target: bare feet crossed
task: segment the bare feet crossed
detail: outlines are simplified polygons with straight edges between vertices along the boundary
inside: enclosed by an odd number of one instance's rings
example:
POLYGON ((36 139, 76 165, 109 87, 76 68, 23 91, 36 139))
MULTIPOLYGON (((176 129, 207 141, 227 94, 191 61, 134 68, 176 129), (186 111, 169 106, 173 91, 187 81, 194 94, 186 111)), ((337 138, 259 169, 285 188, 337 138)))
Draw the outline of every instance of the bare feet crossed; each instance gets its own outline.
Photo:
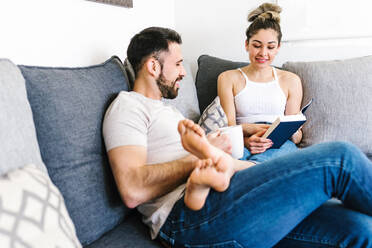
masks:
POLYGON ((186 186, 185 203, 190 209, 197 210, 202 208, 208 195, 210 188, 212 188, 217 191, 223 191, 227 189, 230 183, 230 179, 234 172, 234 159, 228 154, 210 144, 202 128, 190 120, 185 119, 179 122, 178 126, 178 130, 180 134, 183 147, 189 152, 199 158, 195 168, 190 175, 186 186))

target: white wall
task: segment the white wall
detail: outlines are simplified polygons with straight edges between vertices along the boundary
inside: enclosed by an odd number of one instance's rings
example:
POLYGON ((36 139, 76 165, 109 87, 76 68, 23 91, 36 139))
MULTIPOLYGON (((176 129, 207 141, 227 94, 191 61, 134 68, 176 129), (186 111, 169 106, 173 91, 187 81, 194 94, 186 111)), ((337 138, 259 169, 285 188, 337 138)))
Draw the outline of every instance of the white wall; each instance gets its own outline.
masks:
POLYGON ((185 58, 192 62, 192 68, 194 76, 196 71, 196 59, 202 54, 207 54, 227 59, 239 61, 248 61, 248 57, 244 49, 245 31, 249 24, 246 19, 249 11, 265 2, 277 3, 283 7, 282 22, 283 41, 281 50, 273 64, 281 66, 285 61, 310 61, 348 58, 357 56, 372 55, 372 23, 369 12, 372 7, 372 1, 366 0, 355 0, 351 1, 345 0, 266 0, 236 0, 232 1, 220 0, 176 0, 176 29, 181 33, 184 42, 183 49, 185 58))
POLYGON ((149 0, 134 0, 134 8, 130 9, 82 0, 0 0, 0 57, 11 59, 14 63, 19 64, 54 66, 84 66, 102 62, 113 55, 118 55, 123 59, 126 55, 126 51, 130 38, 136 33, 148 26, 161 26, 175 28, 174 5, 174 0, 153 1, 149 0))
MULTIPOLYGON (((80 0, 0 0, 0 57, 6 57, 18 64, 57 66, 84 66, 102 62, 112 55, 118 55, 124 60, 129 39, 137 32, 148 26, 161 26, 174 28, 181 33, 184 42, 183 49, 185 58, 191 62, 194 76, 196 71, 196 59, 202 54, 208 54, 231 60, 247 61, 248 57, 244 49, 245 30, 248 25, 246 18, 249 11, 265 1, 259 0, 236 0, 232 1, 222 0, 134 0, 134 8, 130 9, 80 0)), ((372 0, 326 0, 266 0, 266 2, 276 2, 283 7, 282 18, 282 26, 284 37, 282 48, 274 64, 279 65, 286 61, 300 61, 338 59, 372 54, 372 23, 368 12, 372 7, 372 0)))

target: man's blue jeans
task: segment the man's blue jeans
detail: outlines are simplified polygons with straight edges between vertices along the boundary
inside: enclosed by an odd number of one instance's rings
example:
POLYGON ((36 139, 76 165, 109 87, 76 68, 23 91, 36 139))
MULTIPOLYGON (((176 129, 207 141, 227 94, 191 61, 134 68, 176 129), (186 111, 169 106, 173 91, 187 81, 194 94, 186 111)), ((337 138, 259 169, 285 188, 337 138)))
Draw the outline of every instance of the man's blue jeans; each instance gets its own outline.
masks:
POLYGON ((261 247, 343 247, 372 247, 372 164, 364 154, 354 146, 343 142, 333 142, 320 144, 304 149, 292 152, 238 172, 232 178, 229 188, 224 192, 216 192, 211 190, 204 207, 198 211, 193 211, 187 208, 181 198, 174 206, 166 222, 159 233, 160 238, 175 247, 261 247), (333 197, 340 199, 344 204, 327 201, 333 197))

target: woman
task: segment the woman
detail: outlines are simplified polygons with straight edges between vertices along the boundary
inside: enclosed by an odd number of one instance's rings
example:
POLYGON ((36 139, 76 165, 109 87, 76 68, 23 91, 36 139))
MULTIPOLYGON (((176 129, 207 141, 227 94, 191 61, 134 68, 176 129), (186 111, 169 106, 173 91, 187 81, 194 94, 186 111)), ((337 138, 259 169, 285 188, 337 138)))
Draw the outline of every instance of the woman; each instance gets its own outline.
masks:
POLYGON ((265 3, 250 13, 247 20, 252 22, 246 32, 245 48, 249 54, 250 64, 244 67, 224 72, 218 77, 218 94, 220 98, 221 104, 227 116, 228 121, 228 125, 242 124, 244 137, 244 142, 246 147, 243 159, 261 162, 269 158, 297 149, 296 145, 301 141, 302 134, 300 129, 287 142, 282 145, 280 149, 272 149, 268 150, 272 145, 272 141, 261 137, 268 128, 271 123, 280 115, 290 115, 299 113, 302 99, 302 89, 301 82, 298 76, 290 72, 277 69, 271 65, 276 55, 280 49, 282 33, 279 25, 281 8, 275 4, 265 3))

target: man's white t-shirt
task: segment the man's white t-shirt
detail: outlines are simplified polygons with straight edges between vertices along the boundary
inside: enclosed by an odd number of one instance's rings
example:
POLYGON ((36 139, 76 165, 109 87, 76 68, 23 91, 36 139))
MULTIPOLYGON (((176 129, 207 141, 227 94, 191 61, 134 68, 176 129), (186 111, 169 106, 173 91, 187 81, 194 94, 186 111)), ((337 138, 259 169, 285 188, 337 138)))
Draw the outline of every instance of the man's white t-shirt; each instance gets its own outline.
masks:
MULTIPOLYGON (((112 103, 106 112, 103 125, 103 134, 107 152, 116 147, 130 145, 144 146, 147 150, 147 159, 146 164, 155 164, 175 160, 185 156, 189 153, 183 149, 177 127, 180 120, 185 119, 181 113, 176 108, 165 104, 161 101, 148 98, 138 93, 122 91, 112 103)), ((185 187, 185 183, 171 192, 161 197, 141 205, 136 208, 143 214, 143 221, 150 227, 152 239, 156 237, 161 227, 164 223, 176 201, 182 197, 185 187)))

